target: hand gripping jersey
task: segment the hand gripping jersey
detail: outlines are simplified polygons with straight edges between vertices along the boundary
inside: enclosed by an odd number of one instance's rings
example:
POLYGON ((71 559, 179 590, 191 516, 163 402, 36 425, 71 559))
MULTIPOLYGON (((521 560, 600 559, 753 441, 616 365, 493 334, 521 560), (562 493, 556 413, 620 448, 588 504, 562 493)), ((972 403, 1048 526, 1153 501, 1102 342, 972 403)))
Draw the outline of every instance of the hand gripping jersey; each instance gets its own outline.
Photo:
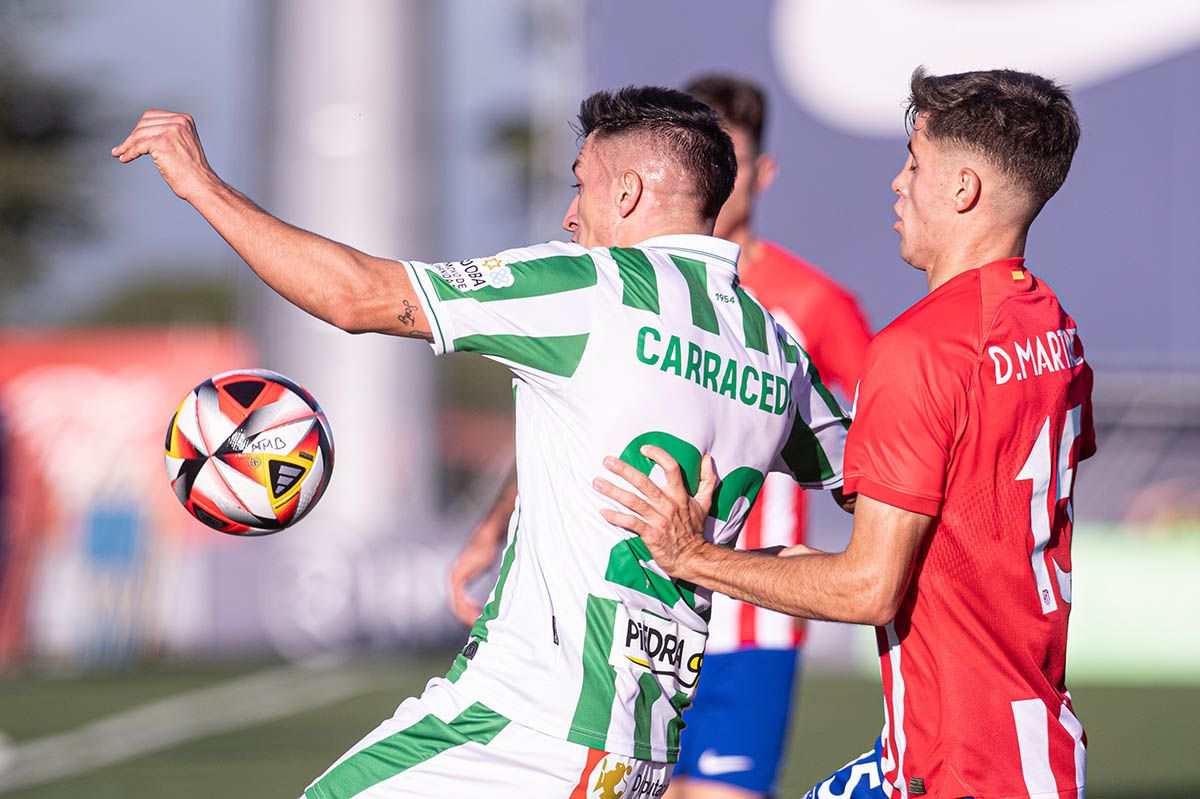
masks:
MULTIPOLYGON (((837 386, 844 398, 853 398, 871 335, 862 311, 853 295, 812 265, 772 243, 760 240, 742 263, 742 287, 755 297, 807 352, 826 386, 837 386)), ((803 644, 805 627, 793 617, 718 594, 714 594, 708 651, 713 654, 752 648, 789 649, 803 644)), ((786 546, 805 543, 806 492, 784 473, 769 474, 739 538, 739 548, 752 549, 781 545, 786 546)))
POLYGON ((702 453, 712 452, 721 478, 706 535, 715 542, 732 545, 769 469, 787 470, 809 488, 837 487, 847 420, 809 368, 807 356, 737 284, 737 245, 706 236, 676 235, 651 239, 634 248, 588 249, 570 243, 550 243, 457 263, 408 265, 433 329, 435 352, 472 351, 507 364, 515 374, 518 499, 496 587, 448 675, 459 691, 520 724, 584 745, 641 759, 675 761, 683 712, 695 690, 706 642, 710 594, 670 580, 652 559, 639 538, 606 523, 598 511, 612 505, 590 486, 607 454, 618 455, 649 474, 651 465, 638 448, 655 443, 673 454, 695 487, 702 453))
POLYGON ((1022 259, 1008 259, 968 271, 939 287, 882 331, 869 348, 845 462, 846 488, 894 506, 939 518, 918 554, 914 575, 893 623, 877 630, 885 698, 882 768, 892 797, 1078 797, 1084 789, 1085 739, 1065 685, 1065 649, 1071 598, 1072 489, 1078 463, 1096 452, 1091 407, 1092 376, 1073 322, 1046 284, 1025 270, 1022 259))

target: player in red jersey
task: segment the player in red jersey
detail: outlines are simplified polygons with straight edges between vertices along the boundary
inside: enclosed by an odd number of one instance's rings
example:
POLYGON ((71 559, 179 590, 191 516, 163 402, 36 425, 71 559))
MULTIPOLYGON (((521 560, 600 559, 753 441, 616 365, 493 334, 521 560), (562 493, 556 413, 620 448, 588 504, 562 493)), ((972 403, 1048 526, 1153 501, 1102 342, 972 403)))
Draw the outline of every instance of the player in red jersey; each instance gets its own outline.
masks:
POLYGON ((605 511, 605 516, 641 534, 660 565, 675 577, 799 616, 877 625, 884 693, 885 727, 876 747, 813 789, 809 797, 1082 798, 1085 784, 1085 737, 1065 684, 1065 646, 1071 598, 1072 489, 1079 462, 1096 452, 1090 399, 1092 379, 1074 323, 1048 285, 1026 268, 1023 257, 1029 224, 1065 180, 1079 137, 1078 120, 1065 90, 1043 77, 1005 70, 934 77, 918 68, 911 82, 909 159, 893 183, 901 257, 925 273, 930 293, 883 330, 870 346, 845 455, 846 488, 858 494, 851 542, 843 553, 824 553, 798 546, 777 557, 713 548, 699 535, 717 477, 709 459, 695 500, 687 496, 674 463, 660 450, 652 454, 670 477, 664 490, 611 458, 605 463, 644 496, 597 478, 596 487, 637 515, 605 511))
MULTIPOLYGON (((804 636, 804 625, 793 617, 715 594, 705 655, 705 676, 684 719, 687 725, 681 737, 681 751, 667 799, 751 799, 771 794, 779 774, 804 636)), ((713 235, 739 243, 742 255, 737 266, 742 286, 751 292, 807 351, 826 385, 835 385, 845 398, 853 398, 870 338, 865 316, 851 293, 805 261, 755 234, 752 222, 756 198, 771 185, 778 170, 775 160, 762 149, 767 101, 760 87, 736 77, 712 74, 692 81, 683 90, 718 111, 733 140, 739 168, 734 188, 718 217, 713 235)), ((774 472, 767 477, 739 538, 741 548, 790 546, 805 543, 806 494, 790 476, 774 472)))

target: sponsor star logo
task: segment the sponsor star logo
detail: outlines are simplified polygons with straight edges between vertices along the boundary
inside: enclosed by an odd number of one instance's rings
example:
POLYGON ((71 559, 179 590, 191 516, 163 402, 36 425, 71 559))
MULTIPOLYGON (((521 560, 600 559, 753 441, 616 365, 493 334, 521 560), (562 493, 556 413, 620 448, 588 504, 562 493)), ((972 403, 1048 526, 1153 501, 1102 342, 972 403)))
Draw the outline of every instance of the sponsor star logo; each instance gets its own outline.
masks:
POLYGON ((492 288, 507 288, 515 283, 515 275, 504 259, 497 255, 482 259, 469 259, 461 261, 435 264, 430 269, 454 291, 469 292, 492 288))
POLYGON ((488 274, 487 278, 489 285, 495 288, 505 288, 512 285, 515 281, 512 271, 506 266, 501 266, 493 268, 488 274))

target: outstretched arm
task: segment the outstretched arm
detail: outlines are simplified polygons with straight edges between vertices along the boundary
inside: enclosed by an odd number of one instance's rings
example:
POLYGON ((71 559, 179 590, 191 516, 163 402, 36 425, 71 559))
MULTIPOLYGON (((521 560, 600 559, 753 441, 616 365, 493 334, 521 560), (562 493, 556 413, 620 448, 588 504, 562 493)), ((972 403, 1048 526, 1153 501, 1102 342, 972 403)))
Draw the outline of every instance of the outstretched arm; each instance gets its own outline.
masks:
POLYGON ((124 164, 149 154, 167 184, 180 198, 190 203, 216 230, 268 286, 301 309, 350 333, 375 332, 430 339, 431 328, 404 267, 398 262, 371 255, 288 224, 267 213, 235 189, 222 181, 207 162, 192 118, 188 115, 153 109, 146 112, 127 138, 110 152, 124 164))
POLYGON ((598 491, 629 509, 630 513, 602 510, 605 519, 642 537, 657 563, 674 578, 694 583, 748 602, 799 617, 876 625, 892 621, 906 592, 920 544, 933 526, 934 518, 897 508, 862 495, 857 503, 850 543, 843 553, 827 553, 800 545, 777 553, 737 551, 706 542, 702 536, 714 481, 710 457, 704 458, 700 491, 695 498, 687 496, 677 463, 663 449, 647 446, 642 452, 661 466, 669 479, 662 489, 635 468, 614 458, 605 459, 605 466, 638 490, 631 493, 599 477, 594 483, 598 491))

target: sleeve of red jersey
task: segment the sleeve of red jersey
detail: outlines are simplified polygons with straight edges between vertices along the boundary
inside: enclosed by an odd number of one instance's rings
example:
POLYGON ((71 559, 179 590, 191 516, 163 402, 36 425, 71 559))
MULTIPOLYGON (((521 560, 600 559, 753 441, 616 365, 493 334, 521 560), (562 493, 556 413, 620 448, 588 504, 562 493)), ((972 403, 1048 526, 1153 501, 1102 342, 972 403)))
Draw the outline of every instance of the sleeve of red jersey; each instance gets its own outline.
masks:
POLYGON ((1082 368, 1081 377, 1072 387, 1081 397, 1082 411, 1078 461, 1084 461, 1097 453, 1097 445, 1091 397, 1092 393, 1093 376, 1089 365, 1084 364, 1082 368))
POLYGON ((865 316, 854 298, 849 295, 837 295, 830 298, 821 310, 821 323, 810 341, 811 354, 818 370, 827 384, 836 386, 848 400, 853 398, 860 379, 871 335, 865 316))
POLYGON ((935 517, 941 511, 952 444, 965 402, 966 381, 954 364, 939 356, 937 344, 904 330, 878 337, 869 348, 853 421, 847 438, 844 467, 846 493, 860 493, 888 505, 935 517))
MULTIPOLYGON (((1083 409, 1081 423, 1078 461, 1084 461, 1097 453, 1097 445, 1092 403, 1094 376, 1092 369, 1086 361, 1082 340, 1076 336, 1074 340, 1074 356, 1078 361, 1076 378, 1072 380, 1070 402, 1071 407, 1081 405, 1083 409)), ((1069 316, 1064 327, 1076 330, 1078 324, 1069 316)))

